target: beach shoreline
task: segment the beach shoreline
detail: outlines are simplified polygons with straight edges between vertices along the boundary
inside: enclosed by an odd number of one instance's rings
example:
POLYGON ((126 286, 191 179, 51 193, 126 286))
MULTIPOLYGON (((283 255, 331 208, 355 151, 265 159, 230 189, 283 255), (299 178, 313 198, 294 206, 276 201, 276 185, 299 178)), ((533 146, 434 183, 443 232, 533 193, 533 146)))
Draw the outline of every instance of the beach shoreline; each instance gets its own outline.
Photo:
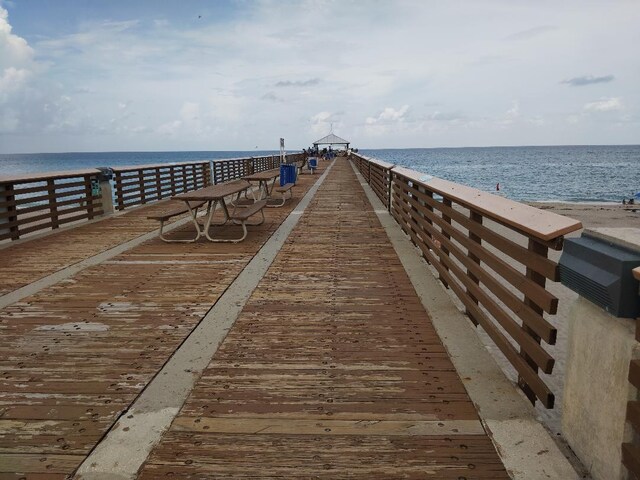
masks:
MULTIPOLYGON (((621 227, 630 228, 640 228, 640 205, 638 205, 638 211, 625 210, 621 203, 604 202, 600 203, 574 202, 557 202, 538 201, 534 202, 523 202, 540 209, 549 211, 581 221, 584 228, 598 228, 602 227, 617 228, 621 227)), ((574 235, 579 234, 577 231, 574 235)))

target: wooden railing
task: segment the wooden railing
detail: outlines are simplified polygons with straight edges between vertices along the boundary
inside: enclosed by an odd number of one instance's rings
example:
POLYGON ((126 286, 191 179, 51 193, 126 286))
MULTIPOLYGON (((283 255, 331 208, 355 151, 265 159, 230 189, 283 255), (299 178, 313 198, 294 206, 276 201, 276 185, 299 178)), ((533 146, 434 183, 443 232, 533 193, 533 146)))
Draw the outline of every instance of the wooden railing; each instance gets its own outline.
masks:
POLYGON ((234 159, 213 160, 213 183, 217 184, 243 177, 252 173, 252 163, 250 158, 238 158, 234 159))
MULTIPOLYGON (((105 168, 101 170, 112 172, 113 199, 111 196, 111 185, 106 177, 100 177, 101 169, 91 169, 18 176, 0 176, 0 240, 15 240, 26 234, 42 230, 51 230, 68 223, 90 219, 105 213, 112 213, 113 209, 121 210, 170 197, 177 194, 202 188, 212 183, 210 160, 168 164, 158 164, 105 168)), ((213 162, 213 183, 221 183, 253 173, 276 168, 280 165, 280 156, 270 156, 217 160, 213 162)), ((286 154, 285 163, 292 163, 304 160, 304 153, 286 154)))
MULTIPOLYGON (((240 158, 213 160, 213 183, 217 184, 236 179, 259 172, 280 167, 280 159, 279 155, 273 155, 269 156, 240 158)), ((297 154, 287 154, 285 158, 285 163, 291 163, 302 160, 305 154, 299 153, 297 154)))
POLYGON ((540 343, 555 345, 557 330, 544 316, 557 313, 558 300, 546 287, 546 280, 559 281, 558 265, 546 255, 549 249, 561 250, 564 235, 582 227, 580 222, 468 187, 400 167, 392 167, 353 153, 352 158, 359 170, 369 172, 368 182, 384 203, 385 174, 388 169, 391 194, 387 208, 404 231, 420 250, 424 259, 436 269, 443 284, 452 290, 465 306, 467 314, 473 323, 482 327, 518 373, 518 384, 533 404, 538 398, 548 409, 553 407, 554 395, 538 373, 552 374, 555 360, 540 343))
MULTIPOLYGON (((626 419, 634 431, 633 441, 622 445, 622 462, 626 469, 636 477, 634 478, 640 478, 640 401, 637 400, 638 394, 635 395, 636 400, 629 401, 627 405, 626 419)), ((640 391, 640 360, 635 359, 630 362, 628 378, 630 383, 636 390, 640 391)), ((640 317, 636 321, 635 341, 640 342, 640 317)), ((636 267, 633 271, 634 278, 640 282, 640 267, 636 267)))
POLYGON ((34 175, 0 177, 0 240, 16 240, 27 234, 41 230, 57 229, 62 225, 86 219, 91 219, 103 213, 98 181, 100 170, 88 169, 65 172, 56 172, 34 175))
POLYGON ((125 167, 113 167, 115 192, 116 209, 120 210, 170 197, 177 194, 205 187, 211 183, 209 161, 145 165, 125 167))
POLYGON ((369 183, 370 179, 370 169, 371 159, 367 157, 357 154, 352 154, 352 158, 355 162, 356 166, 360 172, 367 183, 369 183))
POLYGON ((369 183, 373 190, 388 210, 390 208, 391 194, 391 172, 394 165, 389 163, 371 159, 369 162, 369 183))

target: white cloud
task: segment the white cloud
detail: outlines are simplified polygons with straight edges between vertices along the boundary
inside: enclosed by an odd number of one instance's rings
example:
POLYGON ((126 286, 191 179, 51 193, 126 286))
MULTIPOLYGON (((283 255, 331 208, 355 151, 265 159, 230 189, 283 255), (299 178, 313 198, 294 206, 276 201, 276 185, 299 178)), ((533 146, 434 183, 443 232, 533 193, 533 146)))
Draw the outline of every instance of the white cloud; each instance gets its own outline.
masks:
POLYGON ((388 107, 384 108, 380 114, 376 117, 366 117, 365 123, 369 125, 378 124, 386 124, 391 123, 400 122, 404 121, 406 113, 410 110, 408 105, 404 105, 397 110, 392 107, 388 107))
POLYGON ((611 98, 602 98, 597 101, 586 103, 583 108, 585 111, 598 112, 602 112, 617 111, 623 109, 623 105, 620 97, 613 97, 611 98))
POLYGON ((31 73, 29 70, 21 68, 9 67, 4 69, 4 71, 0 77, 0 96, 2 95, 21 88, 26 82, 31 73))
MULTIPOLYGON (((12 33, 12 27, 8 21, 8 14, 7 10, 0 6, 0 104, 4 104, 10 99, 10 95, 14 96, 18 92, 26 87, 28 79, 32 76, 34 64, 33 59, 34 54, 33 50, 24 39, 12 33)), ((16 119, 14 117, 11 122, 5 121, 4 124, 10 124, 15 126, 16 119)))
POLYGON ((31 62, 34 54, 33 50, 23 38, 12 33, 12 27, 9 23, 8 18, 8 11, 0 5, 0 71, 10 67, 15 67, 27 65, 31 62))

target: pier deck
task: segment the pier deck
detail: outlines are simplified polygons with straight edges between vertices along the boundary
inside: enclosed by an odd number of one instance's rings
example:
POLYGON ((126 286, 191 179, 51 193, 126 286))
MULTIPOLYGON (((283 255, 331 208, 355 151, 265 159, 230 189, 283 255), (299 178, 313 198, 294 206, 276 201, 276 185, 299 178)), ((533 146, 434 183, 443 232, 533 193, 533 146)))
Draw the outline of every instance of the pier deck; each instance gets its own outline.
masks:
MULTIPOLYGON (((395 251, 348 162, 338 158, 328 172, 312 199, 287 238, 218 348, 207 358, 203 373, 186 370, 183 375, 195 377, 186 401, 140 468, 140 478, 498 478, 509 477, 395 251)), ((280 209, 267 209, 265 225, 251 228, 248 240, 240 244, 166 244, 155 238, 56 283, 0 310, 0 460, 0 478, 63 478, 75 472, 100 443, 105 445, 138 397, 154 383, 213 305, 221 298, 320 176, 303 176, 293 202, 280 209)), ((77 229, 32 241, 34 247, 58 259, 47 262, 61 269, 69 263, 62 248, 48 251, 46 245, 77 234, 77 229)), ((25 252, 25 267, 32 266, 27 243, 2 250, 0 273, 4 279, 19 274, 21 264, 11 260, 13 248, 25 252)), ((83 227, 90 236, 100 222, 83 227)), ((190 235, 189 225, 172 235, 190 235)), ((36 273, 23 276, 36 281, 36 273)))

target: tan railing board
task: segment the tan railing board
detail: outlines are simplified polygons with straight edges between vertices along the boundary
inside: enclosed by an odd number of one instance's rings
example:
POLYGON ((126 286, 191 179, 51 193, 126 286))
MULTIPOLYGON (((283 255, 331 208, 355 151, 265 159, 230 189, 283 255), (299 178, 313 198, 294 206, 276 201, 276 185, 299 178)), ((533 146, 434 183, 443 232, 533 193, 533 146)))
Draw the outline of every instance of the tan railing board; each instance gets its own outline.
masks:
MULTIPOLYGON (((634 430, 634 441, 622 444, 622 462, 625 468, 637 478, 640 478, 640 441, 638 440, 640 437, 640 401, 634 400, 627 403, 626 420, 634 430)), ((640 391, 640 360, 632 360, 630 364, 628 378, 630 383, 636 390, 640 391)), ((640 317, 636 319, 636 331, 635 335, 636 341, 640 341, 640 317)), ((640 267, 636 267, 632 271, 634 278, 640 282, 640 267)), ((637 392, 634 398, 638 398, 637 392)))
POLYGON ((125 167, 114 167, 114 188, 116 200, 116 208, 120 210, 170 197, 177 194, 202 188, 210 184, 210 170, 209 161, 199 161, 197 162, 189 162, 156 164, 125 167))
POLYGON ((550 241, 582 228, 581 222, 570 218, 514 201, 470 187, 427 175, 429 179, 425 181, 425 174, 401 167, 395 167, 393 171, 410 179, 424 184, 432 192, 444 196, 461 205, 471 206, 476 211, 481 214, 492 218, 510 228, 518 230, 529 236, 544 241, 550 241))
POLYGON ((175 167, 195 165, 207 165, 211 162, 208 160, 201 160, 197 161, 177 162, 161 163, 143 164, 137 165, 119 166, 111 167, 112 172, 129 172, 141 170, 145 170, 154 169, 160 167, 175 167))
POLYGON ((45 172, 13 175, 0 175, 0 184, 5 184, 9 183, 18 185, 21 184, 30 183, 40 181, 46 181, 52 179, 65 179, 71 177, 83 177, 87 175, 94 176, 99 174, 101 170, 95 169, 77 169, 79 170, 45 172))
POLYGON ((0 240, 16 240, 27 234, 43 230, 57 229, 62 225, 82 220, 90 219, 103 214, 101 194, 93 191, 101 171, 94 169, 84 169, 71 171, 5 176, 0 177, 0 240))

